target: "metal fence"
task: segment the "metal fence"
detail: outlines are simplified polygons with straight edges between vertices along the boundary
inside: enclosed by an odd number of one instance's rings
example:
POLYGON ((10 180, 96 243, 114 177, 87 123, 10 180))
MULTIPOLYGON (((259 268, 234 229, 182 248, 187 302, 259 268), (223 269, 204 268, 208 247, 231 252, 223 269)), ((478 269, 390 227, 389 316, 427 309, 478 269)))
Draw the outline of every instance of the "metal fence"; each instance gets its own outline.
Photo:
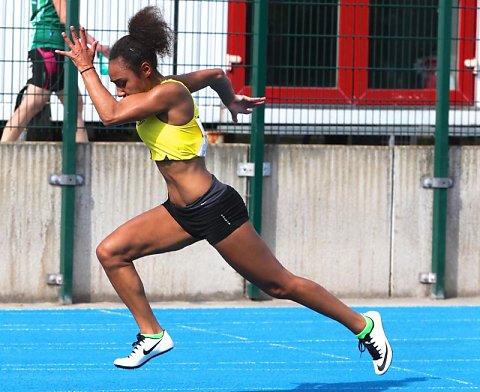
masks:
MULTIPOLYGON (((183 73, 205 67, 222 67, 227 71, 237 92, 251 95, 253 86, 259 78, 264 79, 268 101, 265 111, 265 133, 276 135, 389 135, 430 136, 434 134, 436 117, 435 105, 438 74, 438 18, 439 0, 155 0, 81 0, 79 20, 98 40, 111 45, 126 32, 127 19, 143 6, 154 4, 161 8, 177 35, 174 54, 160 65, 161 74, 183 73), (254 31, 254 6, 261 2, 268 3, 268 10, 262 23, 266 28, 266 68, 263 74, 254 71, 254 31)), ((451 48, 448 81, 450 88, 449 135, 454 136, 479 136, 480 122, 476 57, 478 42, 478 0, 453 0, 451 12, 451 48)), ((6 44, 0 54, 0 120, 6 123, 13 111, 17 95, 31 75, 27 55, 30 43, 30 0, 0 0, 0 40, 6 44)), ((235 125, 230 122, 228 113, 212 91, 205 90, 196 94, 202 118, 209 130, 233 134, 250 133, 250 117, 244 117, 235 125)), ((63 119, 63 107, 53 95, 46 112, 36 118, 29 128, 34 139, 43 128, 45 134, 59 136, 63 119)), ((115 139, 119 128, 104 129, 80 80, 79 85, 84 101, 83 115, 94 140, 115 139)), ((112 92, 116 92, 104 71, 101 78, 112 92)), ((96 65, 100 73, 104 68, 106 59, 98 58, 96 65)), ((121 127, 134 139, 133 126, 121 127)))

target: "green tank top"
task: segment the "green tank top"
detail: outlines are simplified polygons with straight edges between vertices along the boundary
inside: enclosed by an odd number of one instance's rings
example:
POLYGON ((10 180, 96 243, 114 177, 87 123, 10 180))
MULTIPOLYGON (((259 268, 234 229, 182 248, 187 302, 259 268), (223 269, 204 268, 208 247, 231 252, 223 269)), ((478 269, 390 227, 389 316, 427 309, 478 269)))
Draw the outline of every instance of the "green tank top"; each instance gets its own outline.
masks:
POLYGON ((31 23, 33 28, 31 49, 43 48, 64 49, 64 41, 61 33, 65 30, 65 26, 60 23, 59 17, 53 4, 52 0, 31 0, 32 10, 31 23))

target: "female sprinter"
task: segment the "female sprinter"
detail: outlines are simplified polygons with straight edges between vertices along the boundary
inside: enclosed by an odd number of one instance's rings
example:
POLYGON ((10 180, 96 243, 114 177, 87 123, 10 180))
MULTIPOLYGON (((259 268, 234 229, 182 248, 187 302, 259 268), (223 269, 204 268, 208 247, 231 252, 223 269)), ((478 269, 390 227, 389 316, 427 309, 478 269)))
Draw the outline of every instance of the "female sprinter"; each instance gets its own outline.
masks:
POLYGON ((88 47, 85 28, 80 29, 80 35, 71 27, 72 40, 64 33, 64 38, 71 51, 56 51, 71 59, 79 70, 87 90, 103 123, 107 125, 136 121, 138 133, 150 150, 151 156, 167 184, 168 201, 124 223, 98 245, 97 256, 116 292, 131 312, 139 327, 139 333, 132 352, 128 356, 114 360, 115 366, 130 369, 140 367, 151 359, 172 349, 173 341, 156 319, 147 300, 142 282, 132 262, 144 256, 177 250, 203 239, 207 240, 232 267, 246 279, 273 297, 292 300, 341 323, 359 338, 359 348, 370 352, 376 374, 384 374, 391 364, 392 352, 383 329, 380 315, 373 311, 362 314, 355 312, 316 283, 294 275, 283 267, 251 225, 244 202, 235 190, 217 180, 206 168, 205 159, 207 142, 191 92, 210 86, 217 92, 235 121, 238 113, 249 113, 256 106, 264 103, 264 98, 252 98, 236 95, 225 73, 219 69, 200 71, 180 76, 164 77, 157 69, 157 56, 164 57, 170 53, 173 35, 158 8, 149 6, 140 11, 129 20, 129 34, 117 41, 110 51, 109 75, 121 100, 117 101, 102 84, 93 66, 97 42, 88 47))

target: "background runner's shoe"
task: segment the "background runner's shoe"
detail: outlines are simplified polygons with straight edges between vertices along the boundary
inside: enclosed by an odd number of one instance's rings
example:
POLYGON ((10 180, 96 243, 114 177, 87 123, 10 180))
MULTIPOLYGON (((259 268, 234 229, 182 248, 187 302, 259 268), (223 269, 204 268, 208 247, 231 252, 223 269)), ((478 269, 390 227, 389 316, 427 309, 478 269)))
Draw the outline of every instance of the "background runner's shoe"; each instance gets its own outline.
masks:
POLYGON ((360 339, 359 344, 359 348, 362 353, 366 348, 372 357, 374 369, 376 374, 381 375, 387 371, 391 363, 393 353, 384 331, 380 314, 374 311, 370 311, 363 314, 365 316, 370 318, 373 322, 373 328, 370 333, 366 335, 364 339, 360 339))
POLYGON ((140 367, 153 358, 169 351, 174 348, 173 340, 165 330, 163 337, 159 339, 148 338, 140 334, 137 335, 137 341, 132 344, 133 350, 128 357, 119 358, 114 361, 114 365, 117 367, 127 369, 134 369, 140 367))

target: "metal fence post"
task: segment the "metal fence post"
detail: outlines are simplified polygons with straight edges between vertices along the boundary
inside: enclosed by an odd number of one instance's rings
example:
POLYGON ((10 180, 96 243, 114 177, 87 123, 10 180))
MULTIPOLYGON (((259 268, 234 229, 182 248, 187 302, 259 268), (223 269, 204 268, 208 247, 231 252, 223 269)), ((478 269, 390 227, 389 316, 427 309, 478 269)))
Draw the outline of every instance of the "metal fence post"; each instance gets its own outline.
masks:
MULTIPOLYGON (((74 236, 75 194, 75 185, 62 186, 61 231, 60 258, 60 272, 63 277, 63 283, 60 292, 60 299, 65 304, 72 304, 73 272, 74 236)), ((76 150, 75 135, 77 114, 78 84, 78 76, 77 69, 71 61, 65 60, 65 87, 64 91, 65 95, 63 130, 62 159, 62 174, 75 175, 76 169, 76 150)), ((69 34, 69 27, 74 26, 78 29, 79 21, 79 0, 71 0, 67 2, 67 15, 66 26, 67 34, 69 34)))
MULTIPOLYGON (((249 177, 249 194, 248 205, 250 218, 255 229, 260 235, 262 227, 263 174, 264 148, 264 106, 256 108, 253 112, 252 117, 251 137, 249 158, 250 162, 254 162, 254 177, 249 177)), ((253 23, 252 82, 252 96, 257 97, 261 97, 265 95, 266 78, 266 52, 268 28, 268 0, 255 0, 252 5, 253 9, 253 23)), ((250 283, 247 283, 247 296, 252 299, 260 299, 264 297, 259 289, 250 283)))
MULTIPOLYGON (((448 173, 449 161, 448 157, 449 147, 448 135, 449 119, 449 93, 451 37, 451 28, 452 0, 440 0, 439 5, 438 44, 438 69, 436 87, 436 109, 435 142, 434 177, 440 178, 444 178, 448 177, 448 173)), ((436 282, 432 287, 432 295, 440 300, 444 298, 446 234, 447 206, 447 188, 435 188, 433 191, 433 217, 432 248, 432 271, 436 276, 436 282)))

